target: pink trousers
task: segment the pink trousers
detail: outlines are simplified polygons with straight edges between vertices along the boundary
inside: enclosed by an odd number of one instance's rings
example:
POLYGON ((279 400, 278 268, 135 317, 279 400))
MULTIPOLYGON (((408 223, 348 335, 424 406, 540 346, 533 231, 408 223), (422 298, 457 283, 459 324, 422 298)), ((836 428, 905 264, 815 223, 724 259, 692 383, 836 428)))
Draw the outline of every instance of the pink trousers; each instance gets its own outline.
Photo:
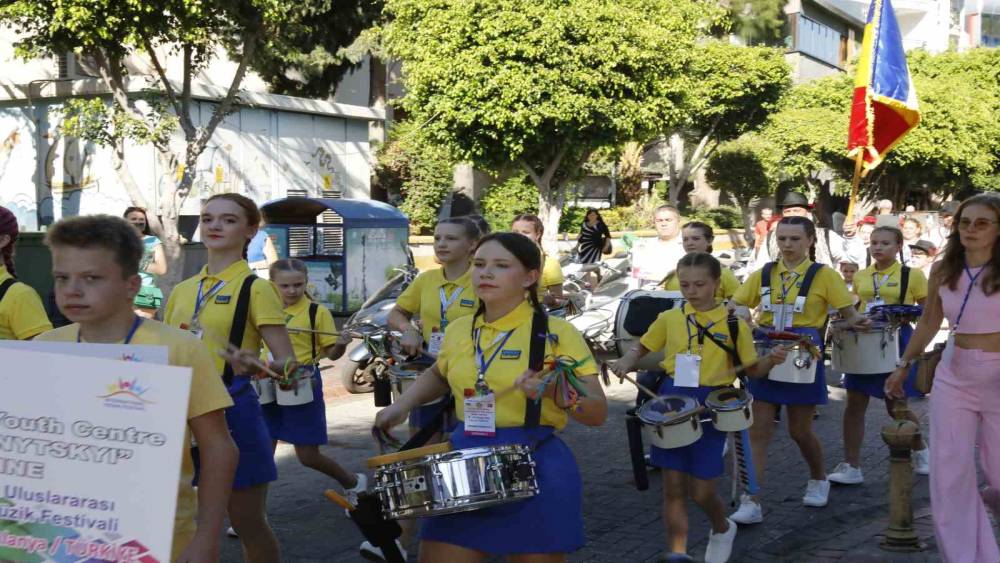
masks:
POLYGON ((933 520, 938 546, 944 561, 951 563, 1000 563, 1000 550, 984 504, 979 494, 975 458, 975 447, 978 442, 980 463, 990 486, 1000 489, 1000 354, 960 348, 955 346, 951 365, 939 364, 930 401, 930 431, 931 459, 930 488, 933 520))

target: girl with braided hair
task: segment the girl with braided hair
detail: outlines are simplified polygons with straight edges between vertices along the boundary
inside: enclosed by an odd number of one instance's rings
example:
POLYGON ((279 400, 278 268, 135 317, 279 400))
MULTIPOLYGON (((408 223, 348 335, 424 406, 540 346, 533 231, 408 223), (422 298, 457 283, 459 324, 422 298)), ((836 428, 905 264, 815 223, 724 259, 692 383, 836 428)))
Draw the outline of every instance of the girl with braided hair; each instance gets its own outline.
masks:
POLYGON ((17 281, 14 257, 14 246, 19 234, 17 219, 11 211, 0 205, 0 340, 28 340, 53 328, 48 318, 41 300, 33 288, 23 283, 17 281))

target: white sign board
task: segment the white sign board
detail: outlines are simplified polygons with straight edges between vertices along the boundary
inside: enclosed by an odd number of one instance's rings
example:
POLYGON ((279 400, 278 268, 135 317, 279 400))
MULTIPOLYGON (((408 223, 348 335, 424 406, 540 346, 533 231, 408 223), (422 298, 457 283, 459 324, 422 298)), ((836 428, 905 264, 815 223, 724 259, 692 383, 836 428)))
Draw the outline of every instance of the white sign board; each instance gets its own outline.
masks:
POLYGON ((169 562, 172 537, 191 374, 190 369, 143 363, 3 349, 0 353, 0 504, 0 561, 123 561, 169 562))
POLYGON ((7 348, 54 354, 63 354, 87 357, 159 364, 164 365, 168 364, 169 358, 169 349, 165 346, 121 344, 79 343, 58 341, 18 340, 0 340, 0 349, 7 348))

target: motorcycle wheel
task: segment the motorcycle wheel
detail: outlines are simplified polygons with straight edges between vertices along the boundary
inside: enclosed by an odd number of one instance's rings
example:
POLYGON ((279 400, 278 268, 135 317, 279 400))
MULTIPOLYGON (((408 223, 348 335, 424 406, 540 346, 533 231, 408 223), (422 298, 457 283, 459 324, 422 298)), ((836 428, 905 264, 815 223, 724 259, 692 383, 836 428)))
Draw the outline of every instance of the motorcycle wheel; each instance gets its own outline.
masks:
POLYGON ((359 340, 357 343, 350 345, 344 355, 337 361, 335 369, 336 374, 341 383, 348 392, 354 394, 368 393, 373 391, 374 375, 371 362, 356 362, 349 359, 350 351, 357 345, 364 345, 359 340))

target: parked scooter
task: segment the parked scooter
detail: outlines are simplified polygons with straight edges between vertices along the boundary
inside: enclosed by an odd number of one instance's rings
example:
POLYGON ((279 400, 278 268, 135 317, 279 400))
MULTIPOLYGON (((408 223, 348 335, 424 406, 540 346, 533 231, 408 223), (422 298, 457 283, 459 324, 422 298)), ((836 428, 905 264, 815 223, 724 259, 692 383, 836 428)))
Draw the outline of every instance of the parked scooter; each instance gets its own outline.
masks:
POLYGON ((564 292, 578 311, 576 314, 567 316, 567 320, 581 333, 593 351, 611 351, 614 347, 614 320, 620 298, 629 290, 626 274, 631 269, 628 257, 584 265, 575 273, 565 274, 564 292), (589 271, 600 272, 600 283, 594 288, 583 276, 589 271))
POLYGON ((411 266, 395 269, 396 274, 364 303, 361 308, 346 321, 342 329, 357 340, 349 345, 343 358, 336 365, 337 375, 345 388, 351 393, 366 393, 372 391, 376 373, 379 368, 376 358, 385 358, 388 344, 385 340, 388 330, 388 316, 399 296, 417 275, 417 270, 411 266))

